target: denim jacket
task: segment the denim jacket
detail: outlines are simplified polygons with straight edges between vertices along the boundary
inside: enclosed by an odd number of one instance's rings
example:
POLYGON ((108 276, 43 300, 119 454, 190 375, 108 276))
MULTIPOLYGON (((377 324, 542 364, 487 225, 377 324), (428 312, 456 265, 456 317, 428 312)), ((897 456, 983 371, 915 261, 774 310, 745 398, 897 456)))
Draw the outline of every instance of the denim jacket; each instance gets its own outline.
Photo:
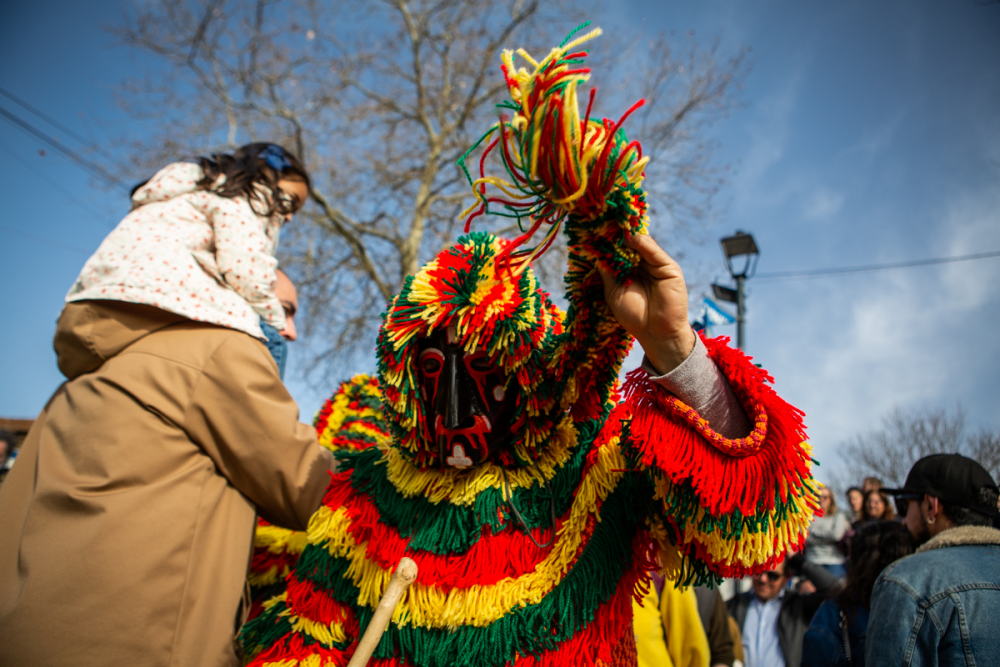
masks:
POLYGON ((975 526, 962 526, 943 531, 918 549, 916 553, 893 563, 882 572, 873 591, 866 645, 866 664, 873 666, 1000 666, 1000 529, 975 526))

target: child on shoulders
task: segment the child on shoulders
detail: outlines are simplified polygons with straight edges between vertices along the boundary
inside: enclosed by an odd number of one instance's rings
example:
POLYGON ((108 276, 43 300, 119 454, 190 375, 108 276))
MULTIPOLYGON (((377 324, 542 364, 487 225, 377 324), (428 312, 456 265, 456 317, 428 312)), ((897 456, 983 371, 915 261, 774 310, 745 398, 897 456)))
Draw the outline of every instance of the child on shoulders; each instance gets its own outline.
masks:
POLYGON ((282 225, 304 205, 309 192, 309 176, 297 157, 276 144, 255 143, 244 146, 231 155, 223 154, 170 164, 132 191, 132 210, 115 228, 86 263, 66 298, 67 303, 97 298, 149 305, 198 321, 236 329, 266 341, 285 325, 284 311, 275 294, 278 237, 282 225))

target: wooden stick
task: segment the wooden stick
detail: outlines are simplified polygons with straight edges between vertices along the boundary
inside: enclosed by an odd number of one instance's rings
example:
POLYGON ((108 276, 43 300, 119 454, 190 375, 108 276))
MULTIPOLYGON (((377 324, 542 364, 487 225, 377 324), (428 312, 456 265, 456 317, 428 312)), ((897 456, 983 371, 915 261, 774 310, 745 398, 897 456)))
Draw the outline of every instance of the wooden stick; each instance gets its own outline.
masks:
POLYGON ((415 581, 418 570, 416 563, 408 557, 402 557, 384 593, 377 606, 371 621, 365 631, 347 667, 365 667, 379 642, 405 590, 415 581))

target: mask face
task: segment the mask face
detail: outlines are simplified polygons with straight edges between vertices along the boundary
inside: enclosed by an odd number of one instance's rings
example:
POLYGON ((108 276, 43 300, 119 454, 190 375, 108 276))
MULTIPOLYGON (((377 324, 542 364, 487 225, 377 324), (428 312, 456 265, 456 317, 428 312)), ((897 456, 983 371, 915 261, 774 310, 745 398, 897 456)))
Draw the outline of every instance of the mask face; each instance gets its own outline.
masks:
POLYGON ((509 416, 512 403, 505 390, 506 378, 504 373, 484 351, 466 352, 458 342, 454 327, 448 327, 419 342, 418 369, 424 417, 428 431, 437 444, 440 466, 464 469, 486 461, 495 455, 509 435, 509 416))

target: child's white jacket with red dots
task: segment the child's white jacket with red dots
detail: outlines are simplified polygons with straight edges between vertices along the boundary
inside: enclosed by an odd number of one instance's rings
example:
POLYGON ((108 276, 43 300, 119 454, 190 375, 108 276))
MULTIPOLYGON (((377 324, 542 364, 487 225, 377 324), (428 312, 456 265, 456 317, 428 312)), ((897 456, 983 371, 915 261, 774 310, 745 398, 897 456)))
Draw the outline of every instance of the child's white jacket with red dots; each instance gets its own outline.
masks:
POLYGON ((274 293, 277 263, 275 256, 283 215, 261 216, 244 197, 226 198, 197 187, 196 183, 204 177, 200 165, 182 162, 167 165, 132 195, 132 211, 116 226, 86 263, 66 298, 67 302, 102 299, 150 305, 195 320, 243 331, 256 338, 263 338, 260 321, 282 330, 285 322, 283 308, 274 293))

